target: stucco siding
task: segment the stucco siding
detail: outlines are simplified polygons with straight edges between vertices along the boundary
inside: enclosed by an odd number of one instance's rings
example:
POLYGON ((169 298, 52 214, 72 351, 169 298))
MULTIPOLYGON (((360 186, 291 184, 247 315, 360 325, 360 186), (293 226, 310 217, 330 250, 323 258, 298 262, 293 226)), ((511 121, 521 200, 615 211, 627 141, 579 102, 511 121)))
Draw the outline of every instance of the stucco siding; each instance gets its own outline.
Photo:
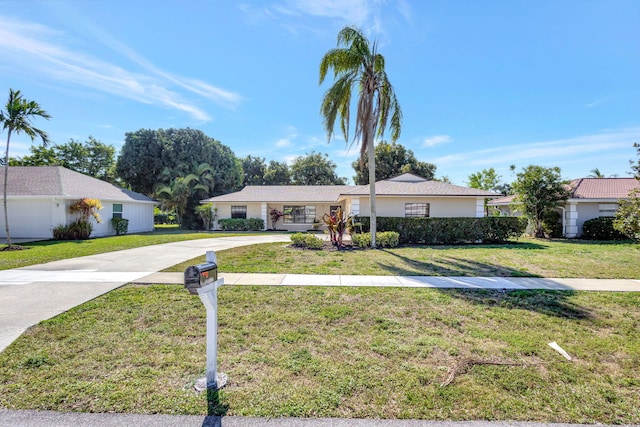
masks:
MULTIPOLYGON (((384 217, 405 217, 405 203, 429 203, 430 217, 476 217, 476 198, 463 199, 459 198, 419 197, 394 198, 379 196, 376 199, 376 204, 377 216, 384 217)), ((362 197, 360 200, 360 216, 370 216, 370 206, 368 197, 362 197)))
POLYGON ((577 203, 577 212, 578 214, 576 224, 577 226, 578 236, 582 235, 583 226, 586 221, 590 219, 596 218, 600 216, 599 207, 599 203, 577 203))

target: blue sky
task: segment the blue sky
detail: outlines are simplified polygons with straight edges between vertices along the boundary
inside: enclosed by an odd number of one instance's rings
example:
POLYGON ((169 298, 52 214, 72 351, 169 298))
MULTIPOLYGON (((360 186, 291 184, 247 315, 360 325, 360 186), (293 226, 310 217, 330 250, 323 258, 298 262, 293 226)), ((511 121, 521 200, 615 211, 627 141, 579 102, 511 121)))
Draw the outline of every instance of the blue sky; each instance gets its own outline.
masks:
MULTIPOLYGON (((530 164, 561 167, 564 178, 586 177, 595 167, 606 175, 629 176, 629 159, 638 159, 632 144, 640 140, 640 1, 634 0, 264 0, 162 0, 0 0, 0 99, 4 106, 9 88, 20 89, 27 99, 36 100, 53 118, 35 123, 49 133, 54 143, 67 143, 71 138, 84 140, 90 135, 119 149, 126 133, 143 128, 197 128, 231 148, 240 158, 250 154, 271 160, 286 161, 313 151, 327 153, 338 165, 338 175, 353 178, 352 161, 358 157, 357 147, 348 151, 340 136, 328 143, 319 112, 322 95, 331 82, 318 86, 318 67, 324 53, 335 46, 337 32, 345 25, 359 26, 371 40, 378 40, 380 53, 385 56, 387 72, 405 114, 399 143, 413 150, 419 160, 436 163, 438 177, 447 176, 456 184, 466 185, 468 174, 494 166, 507 182, 513 179, 508 166, 515 163, 518 170, 530 164)), ((11 156, 27 154, 31 141, 25 136, 12 137, 11 156)))

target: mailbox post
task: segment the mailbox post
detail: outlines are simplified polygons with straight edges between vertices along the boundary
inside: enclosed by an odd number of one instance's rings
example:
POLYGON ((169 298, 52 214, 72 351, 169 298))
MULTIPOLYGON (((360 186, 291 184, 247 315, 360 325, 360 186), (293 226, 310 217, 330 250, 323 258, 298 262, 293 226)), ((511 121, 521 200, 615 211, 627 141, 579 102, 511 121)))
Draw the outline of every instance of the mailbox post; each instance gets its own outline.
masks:
POLYGON ((206 370, 206 377, 199 379, 196 383, 195 387, 197 391, 212 390, 217 390, 223 387, 227 381, 227 375, 217 371, 217 289, 224 284, 224 279, 218 279, 217 270, 216 256, 214 251, 207 251, 206 256, 206 263, 187 267, 184 273, 184 285, 191 294, 198 295, 205 306, 207 319, 206 332, 207 357, 206 370))

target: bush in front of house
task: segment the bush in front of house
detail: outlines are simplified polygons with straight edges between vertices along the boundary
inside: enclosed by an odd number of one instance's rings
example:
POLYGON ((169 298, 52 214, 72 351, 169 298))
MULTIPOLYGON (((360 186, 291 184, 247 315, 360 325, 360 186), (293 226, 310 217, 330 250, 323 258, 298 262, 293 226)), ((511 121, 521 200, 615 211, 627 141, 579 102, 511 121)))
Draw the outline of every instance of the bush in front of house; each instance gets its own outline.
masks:
POLYGON ((312 234, 302 233, 296 233, 290 236, 293 246, 298 247, 310 249, 322 249, 323 245, 323 240, 319 238, 312 234))
POLYGON ((128 228, 129 220, 124 218, 112 218, 111 221, 112 226, 114 229, 116 233, 116 235, 123 235, 127 233, 128 232, 128 228))
POLYGON ((249 218, 245 219, 237 218, 218 219, 218 223, 223 231, 259 231, 264 229, 264 221, 260 218, 249 218))
MULTIPOLYGON (((425 244, 432 245, 482 242, 487 243, 501 243, 513 238, 518 238, 525 232, 527 221, 524 217, 493 217, 471 218, 464 217, 448 218, 413 218, 391 217, 377 217, 377 231, 393 231, 399 233, 399 242, 405 244, 425 244)), ((361 217, 362 229, 369 231, 369 217, 361 217)))
MULTIPOLYGON (((398 246, 399 242, 400 236, 398 232, 386 231, 388 232, 376 232, 376 245, 381 248, 388 247, 392 248, 398 246)), ((358 247, 362 248, 366 248, 371 246, 371 236, 370 231, 366 233, 355 233, 351 234, 352 244, 358 247)))
POLYGON ((551 210, 546 212, 543 218, 542 223, 542 227, 546 237, 551 238, 561 238, 563 235, 563 228, 561 220, 561 214, 555 210, 551 210))
POLYGON ((78 219, 67 225, 59 225, 53 229, 53 238, 56 240, 87 240, 93 230, 93 227, 89 220, 83 219, 78 219))
POLYGON ((585 221, 582 230, 582 238, 590 240, 622 240, 627 237, 614 228, 614 223, 615 217, 598 217, 585 221))

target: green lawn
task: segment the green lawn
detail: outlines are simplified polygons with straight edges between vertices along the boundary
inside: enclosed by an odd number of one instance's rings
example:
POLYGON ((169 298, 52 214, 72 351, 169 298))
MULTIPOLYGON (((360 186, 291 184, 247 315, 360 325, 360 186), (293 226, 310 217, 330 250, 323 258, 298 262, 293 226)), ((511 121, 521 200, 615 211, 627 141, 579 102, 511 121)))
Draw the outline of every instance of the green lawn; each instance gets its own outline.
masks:
POLYGON ((19 251, 0 251, 0 270, 10 269, 64 259, 121 250, 144 246, 188 240, 218 237, 232 236, 237 234, 225 233, 198 232, 181 230, 174 227, 162 227, 151 233, 132 234, 75 241, 58 241, 52 240, 20 244, 29 249, 19 251))
MULTIPOLYGON (((512 292, 386 288, 349 288, 231 287, 220 288, 219 369, 229 375, 229 383, 221 393, 217 411, 228 415, 318 417, 394 418, 445 420, 504 420, 577 423, 640 424, 640 339, 640 293, 521 291, 512 292), (555 340, 575 358, 569 363, 547 345, 555 340)), ((198 298, 187 293, 182 286, 125 286, 32 328, 0 354, 0 406, 12 409, 107 412, 207 414, 206 396, 192 391, 193 380, 205 373, 205 309, 198 298)))
MULTIPOLYGON (((282 243, 265 244, 236 248, 218 253, 218 264, 221 272, 235 273, 348 274, 357 275, 424 275, 447 276, 525 276, 559 278, 623 278, 640 279, 640 245, 629 242, 598 242, 575 240, 555 240, 521 239, 514 243, 495 245, 485 245, 410 247, 380 250, 326 251, 302 250, 289 247, 282 243)), ((184 271, 186 266, 204 262, 204 256, 170 268, 166 271, 184 271)))

